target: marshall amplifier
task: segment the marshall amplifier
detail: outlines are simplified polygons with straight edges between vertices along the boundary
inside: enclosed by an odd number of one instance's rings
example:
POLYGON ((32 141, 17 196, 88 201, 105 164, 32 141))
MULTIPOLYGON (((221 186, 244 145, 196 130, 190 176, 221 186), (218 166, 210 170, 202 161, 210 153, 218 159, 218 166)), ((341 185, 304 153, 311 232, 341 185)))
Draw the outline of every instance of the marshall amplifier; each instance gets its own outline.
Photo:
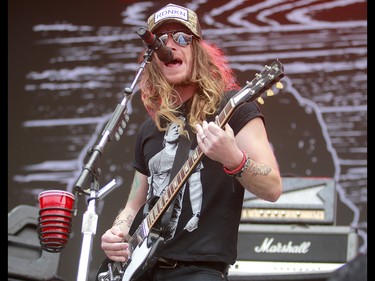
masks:
POLYGON ((333 271, 355 257, 358 253, 358 235, 352 228, 344 226, 327 226, 325 225, 317 226, 279 225, 251 224, 241 224, 239 228, 238 245, 238 255, 236 263, 229 268, 229 276, 248 275, 259 276, 272 275, 295 274, 312 273, 319 274, 333 271))
POLYGON ((316 177, 283 177, 283 193, 276 202, 270 202, 259 199, 249 192, 245 191, 244 201, 241 218, 241 222, 249 222, 273 224, 274 223, 287 223, 326 224, 335 225, 336 205, 336 197, 335 180, 332 178, 316 177))
POLYGON ((284 274, 322 273, 331 272, 344 264, 356 256, 358 252, 358 235, 352 228, 344 226, 329 226, 325 225, 317 226, 252 224, 240 224, 238 238, 238 253, 236 263, 229 268, 229 276, 248 275, 278 275, 279 277, 284 274))

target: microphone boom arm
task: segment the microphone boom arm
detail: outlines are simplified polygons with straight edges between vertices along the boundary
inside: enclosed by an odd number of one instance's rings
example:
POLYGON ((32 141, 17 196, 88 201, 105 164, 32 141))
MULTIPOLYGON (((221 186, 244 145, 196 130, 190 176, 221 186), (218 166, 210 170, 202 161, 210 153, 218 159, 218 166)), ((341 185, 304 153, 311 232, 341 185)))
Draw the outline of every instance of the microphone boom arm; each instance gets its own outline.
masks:
POLYGON ((84 190, 85 183, 88 182, 89 176, 98 179, 100 178, 100 170, 97 169, 96 166, 100 156, 102 155, 107 142, 112 141, 114 138, 118 141, 120 138, 128 122, 127 107, 128 102, 132 99, 134 89, 139 79, 139 78, 145 67, 151 60, 154 49, 148 49, 144 55, 144 59, 140 66, 132 83, 130 87, 126 87, 124 90, 125 95, 123 99, 117 106, 106 126, 102 133, 102 137, 97 145, 90 149, 89 153, 90 157, 88 161, 84 166, 82 171, 79 177, 75 183, 74 188, 75 192, 81 194, 83 193, 88 194, 89 192, 84 190))

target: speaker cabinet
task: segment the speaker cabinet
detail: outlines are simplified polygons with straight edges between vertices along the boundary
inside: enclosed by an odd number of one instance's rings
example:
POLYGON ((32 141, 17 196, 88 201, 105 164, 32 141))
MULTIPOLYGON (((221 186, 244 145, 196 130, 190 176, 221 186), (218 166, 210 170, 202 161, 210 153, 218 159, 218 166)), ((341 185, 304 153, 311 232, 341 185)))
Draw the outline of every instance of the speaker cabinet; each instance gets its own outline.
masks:
POLYGON ((57 276, 58 264, 59 266, 60 253, 50 253, 42 250, 38 236, 37 229, 38 215, 39 209, 35 207, 26 205, 19 205, 8 213, 8 280, 16 280, 39 281, 45 280, 52 281, 64 281, 57 276))

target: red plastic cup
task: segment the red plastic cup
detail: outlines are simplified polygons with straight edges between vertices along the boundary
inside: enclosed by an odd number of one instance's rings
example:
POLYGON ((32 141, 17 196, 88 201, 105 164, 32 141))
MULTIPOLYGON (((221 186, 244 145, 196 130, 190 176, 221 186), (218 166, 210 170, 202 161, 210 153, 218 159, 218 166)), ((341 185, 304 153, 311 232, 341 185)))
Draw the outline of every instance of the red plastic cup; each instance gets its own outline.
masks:
POLYGON ((65 246, 69 238, 71 230, 71 226, 72 212, 75 199, 74 194, 66 191, 58 190, 48 190, 40 193, 38 197, 40 209, 39 214, 39 235, 41 243, 44 249, 51 251, 58 251, 65 246))
POLYGON ((41 192, 38 196, 40 210, 45 210, 47 214, 50 213, 54 214, 54 211, 48 212, 49 209, 55 210, 56 208, 57 207, 62 208, 62 212, 60 214, 71 216, 71 212, 73 208, 75 198, 73 194, 69 192, 60 190, 48 190, 41 192))

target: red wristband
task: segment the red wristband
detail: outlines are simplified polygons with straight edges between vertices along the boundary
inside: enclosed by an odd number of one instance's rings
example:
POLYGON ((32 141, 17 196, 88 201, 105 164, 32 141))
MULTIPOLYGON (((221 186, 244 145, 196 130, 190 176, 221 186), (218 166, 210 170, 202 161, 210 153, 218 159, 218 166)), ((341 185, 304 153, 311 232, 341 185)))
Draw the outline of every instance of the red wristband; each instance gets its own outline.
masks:
POLYGON ((235 169, 234 170, 230 170, 224 166, 223 167, 224 171, 229 175, 231 175, 231 176, 236 174, 240 172, 244 166, 246 162, 247 158, 246 152, 242 150, 240 151, 243 153, 243 157, 242 161, 239 166, 235 169))

